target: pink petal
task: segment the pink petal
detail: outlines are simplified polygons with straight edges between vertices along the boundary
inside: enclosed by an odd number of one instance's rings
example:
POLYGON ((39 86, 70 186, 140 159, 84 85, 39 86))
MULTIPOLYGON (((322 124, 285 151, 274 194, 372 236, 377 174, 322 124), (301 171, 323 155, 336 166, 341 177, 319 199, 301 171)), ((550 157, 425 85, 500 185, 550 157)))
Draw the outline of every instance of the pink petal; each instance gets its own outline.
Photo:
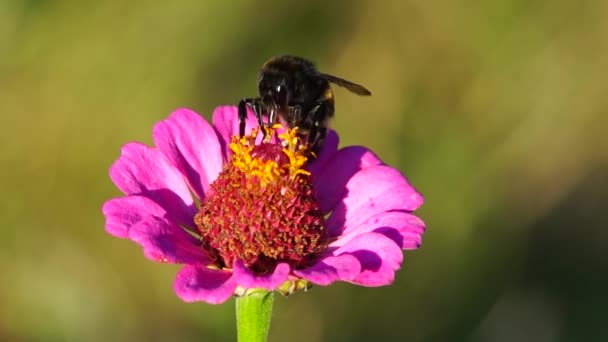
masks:
POLYGON ((177 225, 163 218, 152 216, 145 218, 130 228, 129 235, 130 239, 142 246, 144 254, 147 258, 157 262, 180 263, 192 264, 199 263, 208 264, 211 262, 200 246, 200 242, 177 225))
POLYGON ((154 142, 171 163, 184 175, 190 187, 199 198, 204 198, 205 193, 211 182, 216 179, 223 165, 222 147, 215 131, 200 115, 191 110, 183 108, 175 111, 166 119, 156 124, 153 130, 154 142))
POLYGON ((422 240, 422 235, 425 230, 425 225, 423 221, 411 213, 395 211, 380 213, 369 218, 357 226, 352 226, 346 227, 337 240, 333 242, 330 246, 335 247, 343 246, 356 236, 369 232, 374 232, 382 234, 390 238, 399 246, 403 249, 415 249, 421 246, 422 240))
POLYGON ((238 285, 246 289, 255 288, 262 288, 270 291, 275 289, 286 281, 290 272, 290 266, 286 263, 279 263, 273 272, 265 275, 257 275, 253 273, 244 265, 242 261, 238 260, 233 263, 233 269, 234 277, 238 285))
POLYGON ((294 270, 294 274, 309 281, 318 285, 326 286, 336 281, 353 281, 361 272, 361 265, 359 261, 355 256, 348 254, 343 254, 336 256, 330 256, 321 260, 312 266, 302 270, 294 270))
POLYGON ((174 284, 174 289, 178 297, 187 302, 203 301, 212 304, 221 304, 230 298, 238 286, 231 273, 221 270, 210 269, 201 265, 187 265, 180 270, 177 275, 174 284))
POLYGON ((313 174, 316 197, 324 213, 330 212, 335 207, 338 202, 346 193, 346 186, 350 179, 361 170, 383 163, 375 154, 368 149, 358 146, 349 146, 334 153, 330 160, 326 162, 324 166, 317 174, 313 174))
POLYGON ((181 224, 191 225, 193 216, 196 212, 192 197, 183 176, 163 155, 158 149, 152 148, 139 143, 130 143, 123 146, 121 156, 112 166, 110 170, 110 177, 120 190, 127 195, 139 195, 149 198, 161 206, 167 213, 170 218, 181 224))
MULTIPOLYGON (((238 108, 235 106, 220 106, 215 109, 212 120, 216 131, 222 145, 225 160, 228 160, 231 152, 228 146, 231 141, 231 136, 239 136, 239 131, 238 108)), ((249 134, 252 129, 259 126, 257 120, 252 112, 248 107, 248 114, 246 120, 246 125, 245 134, 249 134)))
POLYGON ((109 199, 103 206, 102 210, 106 220, 106 231, 110 234, 117 237, 122 238, 128 237, 130 227, 140 221, 145 217, 150 216, 165 217, 166 211, 155 202, 146 197, 133 195, 124 197, 109 199))
POLYGON ((349 254, 355 256, 359 261, 361 265, 361 272, 351 282, 365 286, 373 287, 387 285, 393 282, 395 273, 400 267, 403 258, 403 254, 400 248, 394 241, 382 234, 373 232, 359 235, 352 239, 350 241, 333 252, 334 255, 338 255, 349 254))
POLYGON ((323 146, 316 159, 309 165, 308 169, 314 176, 321 171, 329 160, 333 157, 336 152, 339 144, 339 137, 334 130, 329 129, 323 146))
POLYGON ((334 234, 339 233, 342 227, 358 225, 365 220, 379 213, 389 211, 415 211, 423 202, 423 197, 412 187, 404 176, 397 169, 384 165, 377 165, 362 170, 349 179, 345 186, 344 198, 337 204, 327 222, 330 231, 334 234))

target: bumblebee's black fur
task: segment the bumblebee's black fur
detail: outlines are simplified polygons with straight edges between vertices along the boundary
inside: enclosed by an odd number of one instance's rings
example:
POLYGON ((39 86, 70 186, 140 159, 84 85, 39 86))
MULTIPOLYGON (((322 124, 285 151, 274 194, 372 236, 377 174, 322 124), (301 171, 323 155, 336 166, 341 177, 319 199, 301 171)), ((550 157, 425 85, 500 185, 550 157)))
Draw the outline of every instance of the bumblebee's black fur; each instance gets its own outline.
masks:
POLYGON ((372 95, 364 87, 338 77, 318 72, 313 63, 303 58, 294 56, 273 57, 263 65, 258 76, 258 85, 259 97, 242 99, 239 103, 239 132, 242 137, 245 133, 246 106, 251 106, 264 133, 266 128, 272 126, 279 119, 290 128, 298 127, 300 136, 308 143, 313 153, 318 153, 323 144, 326 134, 328 120, 334 115, 334 98, 330 83, 339 85, 359 95, 372 95), (267 122, 264 122, 263 116, 267 116, 267 122))

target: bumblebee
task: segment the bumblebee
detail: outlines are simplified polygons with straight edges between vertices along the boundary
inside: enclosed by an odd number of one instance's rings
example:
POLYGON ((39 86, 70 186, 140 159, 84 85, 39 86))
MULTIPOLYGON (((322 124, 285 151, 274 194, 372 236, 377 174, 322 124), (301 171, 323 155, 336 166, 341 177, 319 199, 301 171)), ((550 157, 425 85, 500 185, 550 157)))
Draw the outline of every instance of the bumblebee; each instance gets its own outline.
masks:
POLYGON ((292 128, 298 127, 298 134, 314 154, 318 154, 326 137, 328 122, 334 115, 334 96, 330 83, 343 87, 357 95, 368 96, 372 93, 362 86, 338 77, 319 72, 313 63, 303 58, 294 56, 282 56, 272 58, 264 63, 258 75, 258 85, 259 97, 251 98, 243 98, 238 104, 239 130, 241 138, 245 133, 245 120, 247 113, 247 106, 251 107, 265 137, 267 128, 278 122, 292 128), (263 122, 266 116, 267 121, 263 122))

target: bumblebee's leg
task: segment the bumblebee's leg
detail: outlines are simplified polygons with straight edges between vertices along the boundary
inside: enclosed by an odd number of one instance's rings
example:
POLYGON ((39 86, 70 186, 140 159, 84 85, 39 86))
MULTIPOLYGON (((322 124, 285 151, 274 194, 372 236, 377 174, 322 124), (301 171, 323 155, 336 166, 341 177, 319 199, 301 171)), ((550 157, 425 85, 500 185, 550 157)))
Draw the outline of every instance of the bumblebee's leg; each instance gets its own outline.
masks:
POLYGON ((307 136, 307 144, 312 147, 315 142, 316 141, 319 129, 319 125, 318 118, 321 113, 322 109, 322 107, 321 109, 322 104, 317 104, 309 113, 309 117, 311 118, 312 124, 307 136))
POLYGON ((271 127, 274 125, 276 118, 276 113, 277 113, 276 109, 273 108, 269 111, 268 116, 268 126, 271 127))
POLYGON ((289 108, 288 115, 286 120, 288 124, 288 126, 292 128, 298 126, 298 124, 303 122, 302 119, 302 106, 300 105, 295 105, 290 107, 289 108))
POLYGON ((313 152, 315 156, 318 156, 323 145, 324 144, 327 132, 327 128, 321 124, 317 128, 316 132, 316 136, 315 136, 313 141, 310 145, 311 152, 313 152))
POLYGON ((246 120, 247 112, 247 106, 250 106, 252 108, 260 126, 264 133, 265 134, 264 126, 262 118, 262 113, 261 98, 243 98, 239 103, 238 107, 239 127, 239 133, 240 137, 243 137, 245 133, 246 120))
POLYGON ((263 122, 262 103, 260 98, 255 98, 253 101, 252 106, 258 122, 260 129, 262 130, 263 138, 265 138, 266 134, 266 124, 263 122))
POLYGON ((324 101, 316 105, 310 113, 312 120, 312 126, 308 135, 308 144, 311 150, 314 154, 318 155, 323 144, 327 133, 327 129, 325 125, 327 120, 333 113, 333 109, 328 102, 324 101))
POLYGON ((253 99, 249 98, 244 98, 239 102, 238 107, 239 129, 239 137, 243 137, 245 133, 245 129, 247 112, 247 105, 251 105, 253 101, 253 99))

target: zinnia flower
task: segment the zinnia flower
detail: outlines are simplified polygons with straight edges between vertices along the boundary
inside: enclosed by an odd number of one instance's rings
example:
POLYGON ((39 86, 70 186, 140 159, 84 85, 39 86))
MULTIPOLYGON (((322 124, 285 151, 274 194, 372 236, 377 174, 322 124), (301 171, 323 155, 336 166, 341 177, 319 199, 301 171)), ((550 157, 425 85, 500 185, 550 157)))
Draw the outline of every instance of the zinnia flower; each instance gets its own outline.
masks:
POLYGON ((250 112, 246 129, 253 134, 239 139, 236 107, 220 107, 213 113, 213 126, 192 110, 179 109, 153 128, 154 148, 135 142, 124 145, 120 158, 110 168, 110 178, 126 196, 111 199, 103 205, 107 232, 116 237, 129 239, 142 246, 145 256, 153 261, 183 264, 174 281, 174 291, 183 300, 222 303, 233 295, 242 295, 256 288, 290 293, 313 284, 325 286, 339 280, 372 287, 391 284, 403 258, 402 249, 417 249, 420 245, 425 223, 411 213, 423 203, 423 198, 398 170, 386 165, 372 152, 364 147, 352 146, 338 149, 338 135, 330 130, 320 154, 312 162, 294 129, 273 134, 273 139, 261 141, 261 134, 255 135, 257 123, 250 112))

